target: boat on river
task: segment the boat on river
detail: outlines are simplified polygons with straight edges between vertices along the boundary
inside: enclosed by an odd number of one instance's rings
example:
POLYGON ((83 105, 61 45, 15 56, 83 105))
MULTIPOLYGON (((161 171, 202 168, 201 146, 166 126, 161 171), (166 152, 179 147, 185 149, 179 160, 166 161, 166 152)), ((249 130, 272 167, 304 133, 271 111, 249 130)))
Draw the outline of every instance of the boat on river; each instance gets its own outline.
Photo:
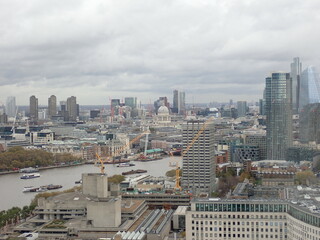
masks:
POLYGON ((122 172, 122 175, 126 175, 137 174, 146 173, 147 171, 148 170, 138 169, 137 170, 133 170, 126 172, 122 172))
POLYGON ((37 192, 35 191, 39 188, 32 186, 26 186, 28 187, 24 187, 23 192, 37 192))
POLYGON ((24 187, 23 191, 24 193, 29 192, 45 192, 49 190, 53 190, 57 189, 62 188, 62 185, 58 185, 48 184, 50 185, 39 186, 41 187, 36 187, 32 186, 24 187))
POLYGON ((28 174, 24 174, 19 178, 22 179, 29 179, 36 178, 40 177, 40 174, 38 173, 30 173, 28 174))
POLYGON ((44 188, 48 190, 53 190, 57 189, 62 188, 62 185, 58 185, 48 184, 50 185, 41 186, 41 188, 44 188))
POLYGON ((115 166, 120 167, 128 167, 135 166, 135 164, 127 162, 123 163, 121 163, 115 166))

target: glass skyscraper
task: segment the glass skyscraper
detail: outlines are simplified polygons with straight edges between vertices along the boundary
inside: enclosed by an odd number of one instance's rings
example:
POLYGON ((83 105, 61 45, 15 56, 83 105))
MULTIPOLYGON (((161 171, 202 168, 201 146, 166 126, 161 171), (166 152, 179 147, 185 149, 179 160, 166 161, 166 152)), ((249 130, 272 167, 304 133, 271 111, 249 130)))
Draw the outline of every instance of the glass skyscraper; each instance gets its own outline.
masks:
POLYGON ((291 72, 290 74, 292 82, 292 105, 293 111, 295 114, 298 113, 299 108, 300 90, 300 82, 302 65, 299 58, 297 57, 293 59, 293 63, 291 63, 291 72))
POLYGON ((6 107, 5 111, 8 116, 11 117, 15 117, 16 113, 16 98, 14 96, 10 96, 8 97, 7 98, 6 103, 6 107))
POLYGON ((300 112, 306 105, 316 103, 320 103, 320 83, 319 74, 314 66, 309 66, 303 71, 301 75, 300 90, 300 112))
POLYGON ((273 72, 270 77, 266 77, 266 114, 267 136, 267 158, 271 160, 284 160, 286 154, 287 148, 292 145, 292 87, 290 75, 289 73, 273 72))

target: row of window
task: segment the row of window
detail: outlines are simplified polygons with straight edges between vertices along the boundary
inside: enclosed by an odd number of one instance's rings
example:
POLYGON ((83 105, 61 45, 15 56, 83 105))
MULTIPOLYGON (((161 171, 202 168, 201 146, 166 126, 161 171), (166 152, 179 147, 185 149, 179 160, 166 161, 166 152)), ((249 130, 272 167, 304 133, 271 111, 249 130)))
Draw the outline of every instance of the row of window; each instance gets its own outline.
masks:
MULTIPOLYGON (((197 233, 192 232, 192 236, 197 238, 191 238, 194 239, 201 239, 209 237, 213 237, 218 238, 216 237, 225 238, 231 238, 231 237, 235 238, 250 239, 250 234, 229 234, 223 233, 225 234, 217 233, 213 233, 215 234, 210 233, 210 234, 207 233, 203 234, 202 232, 202 235, 197 233)), ((277 239, 275 240, 282 239, 287 239, 287 235, 282 235, 274 234, 276 235, 270 234, 255 234, 257 235, 252 234, 251 237, 251 239, 255 239, 253 238, 256 237, 256 239, 277 239)))
POLYGON ((228 214, 192 214, 192 218, 209 218, 228 219, 270 219, 286 219, 286 217, 285 215, 281 215, 271 214, 269 216, 264 214, 264 215, 241 215, 237 214, 239 215, 232 214, 234 215, 228 214))
POLYGON ((287 205, 285 204, 246 204, 226 203, 197 203, 195 204, 196 208, 195 211, 201 211, 222 212, 286 212, 287 210, 287 205))

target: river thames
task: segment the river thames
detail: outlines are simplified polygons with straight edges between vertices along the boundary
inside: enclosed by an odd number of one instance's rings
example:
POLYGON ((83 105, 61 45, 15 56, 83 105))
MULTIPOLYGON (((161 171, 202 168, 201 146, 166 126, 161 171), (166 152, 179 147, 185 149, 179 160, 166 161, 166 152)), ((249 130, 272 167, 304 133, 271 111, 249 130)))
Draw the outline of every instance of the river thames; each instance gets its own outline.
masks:
MULTIPOLYGON (((82 173, 99 173, 100 169, 93 165, 80 165, 78 166, 40 170, 41 177, 27 180, 20 179, 21 173, 17 173, 0 176, 0 210, 6 210, 15 206, 22 207, 30 204, 31 201, 37 193, 23 193, 23 188, 27 186, 32 186, 37 187, 50 184, 60 185, 64 186, 58 191, 69 189, 75 186, 80 186, 74 182, 81 179, 82 173)), ((160 160, 147 162, 134 162, 135 166, 129 167, 116 167, 116 165, 106 164, 105 167, 105 172, 110 176, 116 174, 120 174, 123 172, 138 169, 144 169, 148 171, 146 174, 157 177, 164 176, 167 171, 173 169, 173 168, 169 166, 170 162, 178 162, 179 166, 181 166, 181 157, 168 157, 160 160)))

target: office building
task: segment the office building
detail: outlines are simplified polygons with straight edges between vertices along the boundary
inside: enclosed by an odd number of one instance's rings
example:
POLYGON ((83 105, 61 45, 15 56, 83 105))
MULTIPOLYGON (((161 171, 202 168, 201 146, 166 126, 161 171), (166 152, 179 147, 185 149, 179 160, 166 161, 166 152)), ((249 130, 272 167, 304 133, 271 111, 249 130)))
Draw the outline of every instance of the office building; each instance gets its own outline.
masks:
POLYGON ((172 112, 174 113, 178 113, 179 105, 179 94, 178 90, 174 90, 173 93, 173 105, 172 112))
POLYGON ((78 112, 78 107, 76 101, 76 97, 74 96, 72 96, 68 98, 67 101, 66 105, 69 116, 69 121, 75 121, 77 120, 78 112))
POLYGON ((111 108, 116 108, 114 107, 120 106, 120 99, 111 99, 111 108))
POLYGON ((100 110, 98 109, 93 109, 95 110, 90 110, 90 118, 92 119, 96 118, 100 116, 100 110))
POLYGON ((246 116, 247 110, 247 102, 245 101, 238 101, 237 104, 237 109, 238 117, 242 117, 246 116))
POLYGON ((51 117, 56 115, 57 113, 57 100, 55 95, 51 95, 48 99, 48 114, 50 119, 51 117))
POLYGON ((8 122, 8 118, 6 114, 7 113, 4 113, 0 114, 0 124, 6 124, 8 122))
POLYGON ((180 115, 184 115, 186 112, 186 107, 185 96, 185 92, 179 92, 179 99, 178 108, 178 112, 180 115))
POLYGON ((291 70, 290 75, 292 82, 292 105, 293 113, 296 114, 298 113, 299 108, 300 90, 300 80, 302 65, 302 64, 297 56, 296 58, 293 59, 293 63, 291 63, 291 70))
POLYGON ((196 120, 186 122, 182 125, 183 133, 183 152, 182 175, 182 185, 183 189, 189 190, 196 195, 203 192, 211 194, 215 188, 215 184, 214 141, 214 127, 213 122, 207 122, 196 120))
POLYGON ((266 116, 267 138, 267 158, 271 160, 281 160, 285 159, 286 149, 292 145, 292 118, 291 85, 290 73, 273 72, 270 77, 266 77, 266 116))
POLYGON ((259 148, 260 159, 258 160, 266 160, 267 158, 266 135, 264 134, 257 134, 259 133, 255 134, 246 135, 244 139, 245 139, 245 143, 249 145, 258 146, 259 148))
POLYGON ((300 142, 305 143, 313 142, 317 144, 320 144, 320 120, 319 122, 320 116, 320 103, 315 103, 311 104, 308 104, 303 107, 303 111, 300 114, 300 132, 299 134, 300 142))
POLYGON ((36 98, 33 94, 30 98, 30 112, 29 110, 30 120, 33 121, 37 121, 38 119, 38 98, 36 98))
POLYGON ((232 154, 233 160, 231 161, 235 162, 239 162, 243 163, 246 160, 259 161, 260 159, 260 150, 258 146, 254 145, 250 145, 242 144, 243 145, 238 145, 233 148, 233 152, 232 154))
POLYGON ((303 71, 301 75, 300 92, 300 113, 302 112, 303 115, 303 109, 306 105, 316 103, 320 103, 320 83, 319 74, 314 66, 309 66, 303 71))
POLYGON ((17 110, 16 104, 16 100, 14 96, 9 96, 8 98, 7 96, 5 110, 7 116, 10 117, 15 117, 16 113, 16 108, 17 110))
POLYGON ((271 199, 262 199, 258 200, 250 199, 218 199, 212 198, 210 199, 193 199, 191 202, 191 208, 186 211, 186 240, 204 240, 209 239, 222 240, 226 239, 231 240, 256 240, 260 239, 267 240, 308 240, 319 240, 320 230, 320 217, 318 212, 308 207, 311 203, 315 209, 318 204, 310 199, 307 204, 302 202, 271 199))
POLYGON ((130 109, 136 109, 137 107, 137 98, 135 97, 126 97, 125 100, 125 106, 128 106, 132 108, 130 109))

